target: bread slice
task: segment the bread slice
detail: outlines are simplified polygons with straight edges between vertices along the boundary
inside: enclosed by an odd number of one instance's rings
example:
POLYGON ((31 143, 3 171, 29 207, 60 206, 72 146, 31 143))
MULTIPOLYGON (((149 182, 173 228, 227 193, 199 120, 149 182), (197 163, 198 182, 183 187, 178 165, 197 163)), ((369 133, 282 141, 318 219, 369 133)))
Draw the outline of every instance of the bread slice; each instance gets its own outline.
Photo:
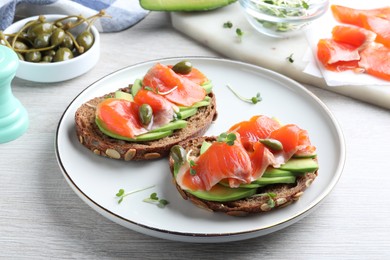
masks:
MULTIPOLYGON (((114 97, 114 91, 101 97, 97 97, 85 103, 76 111, 75 116, 76 130, 79 142, 94 153, 98 155, 104 156, 116 159, 121 159, 126 161, 135 160, 149 160, 167 156, 172 146, 180 142, 189 138, 203 135, 213 121, 215 121, 217 116, 216 105, 216 100, 214 94, 210 92, 211 101, 208 106, 199 108, 197 114, 187 118, 188 124, 186 128, 177 130, 170 136, 158 140, 141 142, 138 143, 125 141, 112 138, 102 133, 95 122, 95 113, 96 107, 103 99, 110 97, 114 97)), ((119 90, 130 93, 131 88, 123 88, 119 90)))
MULTIPOLYGON (((173 176, 173 158, 169 157, 169 164, 173 179, 177 189, 183 198, 190 201, 199 207, 212 211, 225 213, 232 216, 244 216, 256 213, 266 212, 277 208, 281 208, 291 204, 299 199, 307 188, 309 187, 318 175, 318 171, 306 174, 297 178, 296 184, 278 184, 268 185, 257 190, 258 196, 254 196, 234 201, 224 202, 210 201, 199 198, 186 191, 181 189, 173 176), (275 194, 275 197, 268 196, 267 193, 271 193, 275 194)), ((191 154, 195 156, 199 156, 203 141, 211 142, 216 141, 217 137, 197 137, 178 143, 187 151, 192 150, 191 154)))

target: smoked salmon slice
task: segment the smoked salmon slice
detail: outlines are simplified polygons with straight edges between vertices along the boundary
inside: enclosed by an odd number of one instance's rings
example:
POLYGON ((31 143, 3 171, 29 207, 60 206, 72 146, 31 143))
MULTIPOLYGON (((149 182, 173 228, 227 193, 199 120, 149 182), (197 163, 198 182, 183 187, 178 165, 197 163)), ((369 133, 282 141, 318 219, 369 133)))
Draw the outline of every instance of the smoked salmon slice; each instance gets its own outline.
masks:
POLYGON ((353 69, 358 66, 358 60, 360 59, 359 48, 355 46, 345 43, 338 42, 332 39, 320 39, 317 45, 317 56, 319 60, 328 70, 337 71, 343 71, 353 69))
POLYGON ((138 114, 139 107, 136 103, 120 99, 108 98, 98 104, 96 111, 96 117, 100 120, 104 127, 106 129, 112 133, 125 137, 132 138, 136 136, 147 132, 147 131, 140 122, 138 114))
POLYGON ((153 111, 153 117, 150 123, 153 127, 150 129, 154 129, 162 126, 170 122, 174 119, 175 110, 178 110, 177 106, 170 102, 162 96, 155 93, 151 91, 144 89, 140 89, 134 97, 134 102, 140 106, 144 104, 150 105, 153 111))
POLYGON ((241 141, 244 147, 248 149, 252 148, 252 143, 256 142, 260 139, 263 139, 269 136, 272 131, 279 128, 280 124, 275 120, 263 115, 257 115, 259 116, 254 116, 247 121, 243 121, 232 126, 229 130, 231 132, 235 132, 239 133, 241 141))
POLYGON ((334 41, 349 44, 355 47, 359 47, 359 49, 361 49, 368 44, 374 41, 377 35, 373 32, 369 30, 355 26, 338 25, 333 28, 332 33, 332 38, 334 41))
POLYGON ((380 18, 390 20, 390 7, 388 7, 373 9, 366 10, 356 9, 344 6, 338 5, 332 5, 331 8, 332 13, 336 20, 342 23, 350 24, 355 25, 360 27, 364 27, 364 23, 361 18, 361 15, 367 16, 371 16, 380 17, 380 18))
POLYGON ((213 142, 211 146, 204 153, 200 155, 191 168, 187 167, 181 167, 176 179, 180 186, 194 191, 199 190, 210 190, 211 188, 222 180, 229 180, 229 184, 237 186, 240 183, 249 183, 251 180, 251 175, 252 169, 250 157, 238 139, 233 145, 229 145, 225 142, 213 142))
POLYGON ((390 49, 381 44, 377 43, 372 43, 360 53, 361 58, 359 62, 359 67, 364 68, 365 72, 369 74, 377 77, 382 79, 390 81, 390 49))
POLYGON ((367 29, 372 31, 377 34, 376 40, 374 41, 381 43, 387 47, 390 48, 390 19, 388 20, 379 17, 362 15, 360 16, 359 16, 363 22, 363 26, 367 29))
POLYGON ((203 100, 206 96, 206 92, 203 87, 188 78, 174 72, 172 69, 165 65, 158 63, 148 70, 148 71, 144 77, 143 82, 143 86, 151 88, 154 92, 159 93, 167 99, 173 103, 177 105, 190 107, 195 103, 203 100))
POLYGON ((278 163, 282 164, 288 161, 293 155, 299 151, 300 154, 311 154, 315 153, 315 147, 311 145, 311 143, 307 131, 300 128, 296 125, 292 124, 288 124, 281 127, 270 134, 269 138, 275 139, 281 142, 283 146, 283 150, 281 152, 275 153, 275 157, 278 163))

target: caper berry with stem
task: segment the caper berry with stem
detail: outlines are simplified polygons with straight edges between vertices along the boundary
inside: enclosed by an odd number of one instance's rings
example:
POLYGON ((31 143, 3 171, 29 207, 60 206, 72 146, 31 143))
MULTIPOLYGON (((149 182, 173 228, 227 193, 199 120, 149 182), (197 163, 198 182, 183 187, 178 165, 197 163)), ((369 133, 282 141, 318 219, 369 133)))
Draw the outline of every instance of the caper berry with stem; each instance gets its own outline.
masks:
POLYGON ((192 66, 191 62, 187 61, 181 61, 173 66, 172 69, 175 73, 180 74, 184 74, 182 75, 189 74, 192 70, 192 66))
MULTIPOLYGON (((56 28, 51 35, 50 40, 50 44, 54 46, 57 46, 61 44, 64 40, 66 35, 64 30, 60 28, 56 28)), ((72 47, 71 45, 70 47, 72 47)))
POLYGON ((65 34, 64 38, 61 44, 60 45, 61 47, 65 47, 71 49, 75 48, 74 47, 74 43, 72 38, 67 34, 65 34))
POLYGON ((174 145, 170 150, 170 157, 175 161, 173 162, 177 165, 181 165, 185 162, 186 158, 186 152, 184 148, 182 146, 178 145, 174 145))
POLYGON ((31 62, 40 62, 41 60, 41 52, 37 51, 33 51, 31 52, 27 52, 25 55, 25 60, 31 62))
POLYGON ((84 51, 86 51, 92 47, 94 40, 94 38, 91 32, 87 31, 84 31, 80 33, 76 38, 77 43, 84 48, 84 51))
POLYGON ((71 50, 67 48, 63 47, 64 48, 59 48, 56 52, 53 58, 53 62, 65 61, 73 58, 74 56, 71 50))
POLYGON ((139 109, 139 115, 141 122, 143 125, 147 125, 152 121, 153 115, 153 111, 152 107, 148 104, 144 103, 146 104, 142 104, 139 109))
POLYGON ((46 33, 44 34, 40 34, 35 37, 33 43, 33 47, 39 49, 39 48, 43 48, 49 46, 50 42, 50 40, 51 34, 46 34, 46 33))

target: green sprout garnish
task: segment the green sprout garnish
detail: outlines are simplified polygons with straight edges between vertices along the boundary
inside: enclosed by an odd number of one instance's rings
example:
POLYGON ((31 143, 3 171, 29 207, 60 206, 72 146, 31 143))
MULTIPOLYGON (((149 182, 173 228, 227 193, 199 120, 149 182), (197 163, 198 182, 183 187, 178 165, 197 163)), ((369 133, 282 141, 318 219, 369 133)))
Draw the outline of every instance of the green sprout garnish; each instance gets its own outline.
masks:
POLYGON ((232 133, 222 133, 218 136, 217 141, 220 142, 225 142, 229 145, 231 146, 233 145, 235 140, 237 139, 236 134, 232 133))
POLYGON ((244 34, 244 32, 239 28, 236 29, 236 34, 240 40, 240 42, 244 34))
POLYGON ((253 104, 257 104, 258 102, 262 101, 262 99, 260 93, 257 93, 256 96, 255 96, 251 98, 247 98, 243 97, 236 92, 230 85, 227 85, 227 86, 237 97, 243 101, 248 102, 253 104))
POLYGON ((293 57, 293 53, 291 54, 286 58, 288 62, 293 63, 294 61, 293 57))
POLYGON ((144 188, 136 190, 129 192, 126 193, 124 189, 120 189, 116 194, 116 197, 119 198, 118 203, 119 204, 121 203, 126 196, 139 192, 155 187, 155 185, 151 186, 144 188))
POLYGON ((196 165, 195 161, 191 160, 189 161, 190 169, 190 174, 192 175, 196 175, 196 170, 192 167, 196 166, 196 165))
POLYGON ((168 203, 170 202, 165 199, 161 199, 156 195, 158 194, 154 192, 147 198, 142 201, 149 203, 156 204, 158 207, 163 208, 167 205, 170 204, 168 203))
POLYGON ((223 28, 229 28, 229 29, 233 27, 233 25, 231 21, 228 21, 223 24, 223 28))

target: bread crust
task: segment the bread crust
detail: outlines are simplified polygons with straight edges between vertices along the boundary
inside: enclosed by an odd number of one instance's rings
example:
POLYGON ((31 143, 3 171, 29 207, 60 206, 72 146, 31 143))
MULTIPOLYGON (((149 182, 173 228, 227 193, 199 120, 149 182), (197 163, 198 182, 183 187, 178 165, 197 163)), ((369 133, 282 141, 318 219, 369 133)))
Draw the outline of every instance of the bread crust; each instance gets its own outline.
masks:
MULTIPOLYGON (((302 196, 304 192, 312 183, 318 175, 318 171, 307 173, 305 175, 297 177, 297 180, 295 184, 280 184, 268 185, 257 190, 257 194, 265 194, 262 196, 254 196, 233 201, 225 202, 210 201, 201 199, 182 189, 177 183, 173 174, 173 159, 169 156, 169 166, 175 186, 183 198, 190 201, 199 207, 210 211, 227 213, 227 215, 234 216, 245 216, 253 214, 266 212, 287 206, 298 200, 302 196), (275 197, 268 196, 267 193, 271 193, 275 194, 275 197), (270 200, 274 202, 270 204, 270 200)), ((178 143, 188 152, 191 148, 193 156, 199 154, 201 145, 205 141, 211 142, 216 141, 216 137, 197 137, 178 143)))
MULTIPOLYGON (((101 132, 95 122, 95 113, 96 107, 104 98, 114 97, 114 91, 101 97, 97 97, 81 105, 75 113, 75 127, 79 142, 94 153, 103 156, 127 161, 134 160, 149 160, 168 156, 171 147, 186 139, 203 135, 217 116, 216 103, 215 95, 210 92, 211 101, 209 106, 199 108, 197 114, 187 118, 188 124, 186 128, 177 130, 170 136, 158 140, 141 142, 136 143, 112 138, 101 132)), ((129 93, 132 89, 128 87, 119 90, 129 93)))

